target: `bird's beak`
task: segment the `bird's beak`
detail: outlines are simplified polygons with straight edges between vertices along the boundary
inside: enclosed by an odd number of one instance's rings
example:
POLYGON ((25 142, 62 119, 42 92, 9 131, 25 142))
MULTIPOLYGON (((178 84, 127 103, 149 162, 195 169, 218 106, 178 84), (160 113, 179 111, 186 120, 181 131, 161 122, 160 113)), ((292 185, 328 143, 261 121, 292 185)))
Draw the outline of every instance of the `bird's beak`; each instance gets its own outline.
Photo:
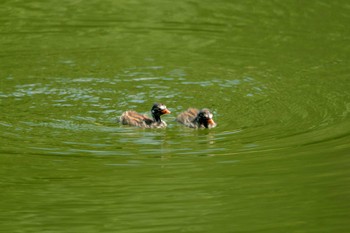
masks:
POLYGON ((167 109, 164 109, 164 111, 163 109, 161 113, 164 114, 170 114, 172 112, 167 109))
POLYGON ((212 120, 214 119, 208 119, 207 122, 209 125, 216 125, 216 123, 212 120))

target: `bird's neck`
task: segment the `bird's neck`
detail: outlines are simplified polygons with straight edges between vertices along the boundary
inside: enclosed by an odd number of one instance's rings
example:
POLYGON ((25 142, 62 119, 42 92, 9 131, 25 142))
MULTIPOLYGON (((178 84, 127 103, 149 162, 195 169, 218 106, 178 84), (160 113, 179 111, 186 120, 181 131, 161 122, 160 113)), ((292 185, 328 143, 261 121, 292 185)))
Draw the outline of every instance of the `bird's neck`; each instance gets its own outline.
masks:
POLYGON ((155 114, 152 115, 155 122, 160 123, 161 123, 161 119, 159 115, 153 115, 155 114))
POLYGON ((208 128, 208 124, 206 120, 204 120, 201 118, 197 116, 194 120, 194 122, 199 126, 197 127, 201 127, 202 124, 205 128, 208 128))

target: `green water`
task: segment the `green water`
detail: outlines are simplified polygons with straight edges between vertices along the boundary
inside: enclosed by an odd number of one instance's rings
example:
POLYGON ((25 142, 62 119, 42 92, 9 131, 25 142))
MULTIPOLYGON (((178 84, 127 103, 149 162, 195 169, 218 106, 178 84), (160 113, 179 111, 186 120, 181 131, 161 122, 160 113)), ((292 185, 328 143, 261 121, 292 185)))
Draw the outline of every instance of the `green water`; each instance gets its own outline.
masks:
POLYGON ((0 226, 1 232, 120 232, 124 233, 159 232, 308 232, 350 232, 350 80, 350 3, 346 1, 199 1, 190 0, 170 1, 153 0, 143 1, 52 1, 12 0, 2 1, 0 11, 0 226), (141 129, 117 125, 116 119, 124 110, 132 109, 146 114, 156 101, 164 103, 173 113, 162 118, 168 123, 168 129, 141 129), (189 107, 211 108, 218 126, 210 130, 187 129, 173 121, 176 115, 189 107))

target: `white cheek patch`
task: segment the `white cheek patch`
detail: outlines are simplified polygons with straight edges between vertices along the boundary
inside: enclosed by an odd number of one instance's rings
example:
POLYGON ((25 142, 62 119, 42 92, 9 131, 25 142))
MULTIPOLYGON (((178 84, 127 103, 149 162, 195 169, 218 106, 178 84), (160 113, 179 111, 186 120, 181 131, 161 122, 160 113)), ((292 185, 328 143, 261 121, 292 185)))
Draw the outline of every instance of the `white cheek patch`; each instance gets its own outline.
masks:
POLYGON ((159 105, 159 109, 163 110, 167 108, 166 107, 165 105, 161 105, 160 107, 159 105))
POLYGON ((209 119, 212 119, 213 117, 213 115, 211 114, 209 114, 209 119))

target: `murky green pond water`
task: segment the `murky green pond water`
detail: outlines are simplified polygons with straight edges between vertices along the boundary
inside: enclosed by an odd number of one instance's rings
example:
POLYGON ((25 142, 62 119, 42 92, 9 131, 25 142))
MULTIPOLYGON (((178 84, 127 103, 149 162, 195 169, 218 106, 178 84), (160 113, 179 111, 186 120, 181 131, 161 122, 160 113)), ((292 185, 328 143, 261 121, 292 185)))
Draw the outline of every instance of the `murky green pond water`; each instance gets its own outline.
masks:
POLYGON ((12 0, 1 2, 0 19, 0 227, 3 232, 121 232, 125 233, 152 232, 346 232, 350 231, 350 35, 350 1, 203 1, 188 0, 172 1, 151 0, 147 1, 36 1, 12 0), (167 129, 143 129, 121 126, 115 120, 124 110, 132 109, 146 114, 156 101, 166 104, 173 113, 162 118, 169 124, 167 129), (210 107, 219 126, 210 130, 196 130, 185 128, 174 121, 176 115, 189 107, 210 107))

